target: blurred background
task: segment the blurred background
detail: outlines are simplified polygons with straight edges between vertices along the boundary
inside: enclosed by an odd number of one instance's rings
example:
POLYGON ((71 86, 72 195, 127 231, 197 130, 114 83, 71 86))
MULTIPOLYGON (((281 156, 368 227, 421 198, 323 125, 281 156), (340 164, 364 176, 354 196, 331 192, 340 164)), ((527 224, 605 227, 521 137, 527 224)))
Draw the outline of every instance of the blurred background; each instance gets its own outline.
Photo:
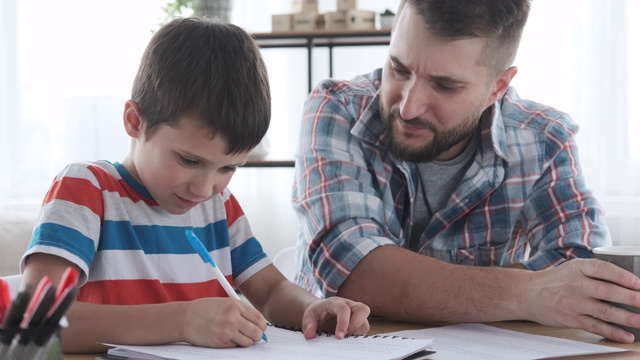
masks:
MULTIPOLYGON (((141 55, 153 32, 166 18, 167 0, 73 0, 61 1, 39 0, 1 0, 0 5, 0 211, 35 213, 56 172, 72 161, 105 159, 119 162, 127 152, 129 143, 121 124, 123 104, 128 97, 141 55)), ((603 202, 615 243, 640 244, 640 160, 640 116, 637 103, 640 98, 640 70, 631 64, 640 64, 640 24, 640 0, 535 0, 516 63, 520 70, 513 83, 520 95, 555 107, 570 114, 581 127, 578 137, 581 159, 588 184, 603 202)), ((242 168, 229 185, 242 204, 257 235, 271 256, 285 244, 293 244, 297 225, 289 201, 293 172, 292 168, 242 168)), ((307 51, 303 48, 291 49, 262 49, 271 81, 273 101, 272 124, 265 140, 265 148, 271 159, 291 159, 296 144, 302 106, 307 94, 307 51)), ((251 33, 271 32, 271 15, 292 12, 292 0, 231 0, 228 19, 251 33)), ((347 79, 381 66, 386 56, 387 46, 333 48, 333 77, 347 79)), ((313 51, 312 83, 328 77, 328 49, 318 48, 313 51)), ((358 8, 382 13, 387 9, 396 10, 399 0, 360 0, 358 8)), ((318 12, 336 11, 336 0, 318 0, 318 12)))

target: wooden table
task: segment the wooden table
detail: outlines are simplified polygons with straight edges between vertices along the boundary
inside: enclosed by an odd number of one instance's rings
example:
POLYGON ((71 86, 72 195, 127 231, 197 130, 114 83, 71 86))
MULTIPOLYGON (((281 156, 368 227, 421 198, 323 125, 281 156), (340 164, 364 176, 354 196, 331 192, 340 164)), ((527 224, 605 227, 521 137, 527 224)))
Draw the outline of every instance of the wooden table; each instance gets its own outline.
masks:
MULTIPOLYGON (((574 356, 568 357, 559 357, 553 359, 585 359, 589 360, 606 359, 640 359, 640 341, 633 344, 623 344, 607 340, 601 337, 581 330, 565 329, 546 327, 536 323, 523 321, 509 321, 503 322, 486 323, 489 325, 505 329, 533 334, 544 335, 580 341, 602 345, 628 349, 628 352, 574 356)), ((378 318, 370 319, 371 327, 370 334, 375 334, 391 332, 403 330, 415 330, 424 328, 438 326, 413 323, 404 323, 386 320, 378 318)), ((101 354, 66 354, 63 360, 93 360, 101 354)))

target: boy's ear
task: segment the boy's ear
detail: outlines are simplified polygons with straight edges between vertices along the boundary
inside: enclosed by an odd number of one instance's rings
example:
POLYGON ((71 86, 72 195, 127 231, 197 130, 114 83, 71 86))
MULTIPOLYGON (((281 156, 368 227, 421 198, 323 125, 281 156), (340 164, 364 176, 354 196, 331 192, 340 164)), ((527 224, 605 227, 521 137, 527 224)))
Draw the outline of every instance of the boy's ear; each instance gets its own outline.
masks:
POLYGON ((125 102, 124 112, 123 119, 125 130, 128 135, 133 138, 138 138, 142 133, 143 121, 140 112, 138 104, 134 101, 130 99, 125 102))
POLYGON ((511 66, 503 71, 498 77, 493 85, 493 89, 488 99, 486 106, 488 106, 492 104, 504 95, 509 86, 511 81, 516 75, 518 70, 516 66, 511 66))

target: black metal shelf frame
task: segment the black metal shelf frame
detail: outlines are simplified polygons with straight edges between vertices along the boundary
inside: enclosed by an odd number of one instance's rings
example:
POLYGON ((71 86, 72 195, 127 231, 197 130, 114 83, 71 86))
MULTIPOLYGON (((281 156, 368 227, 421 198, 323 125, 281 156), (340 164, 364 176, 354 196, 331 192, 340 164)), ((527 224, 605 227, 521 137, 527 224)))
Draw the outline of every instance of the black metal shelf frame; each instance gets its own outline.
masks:
MULTIPOLYGON (((323 47, 328 48, 329 77, 333 77, 333 47, 340 47, 367 46, 380 46, 389 45, 390 37, 390 30, 373 30, 369 31, 326 31, 304 32, 259 33, 253 34, 259 47, 264 49, 271 48, 307 48, 307 71, 308 91, 311 92, 313 83, 312 80, 313 58, 312 54, 314 48, 323 47)), ((266 159, 247 162, 243 167, 294 167, 294 160, 276 160, 266 159)))

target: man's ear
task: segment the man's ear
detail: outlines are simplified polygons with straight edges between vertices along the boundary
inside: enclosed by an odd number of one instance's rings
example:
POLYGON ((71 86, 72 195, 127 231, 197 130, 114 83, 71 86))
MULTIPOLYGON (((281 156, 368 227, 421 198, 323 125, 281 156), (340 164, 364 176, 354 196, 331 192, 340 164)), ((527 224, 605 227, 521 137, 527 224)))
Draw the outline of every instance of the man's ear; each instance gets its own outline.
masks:
POLYGON ((134 101, 130 99, 125 102, 124 112, 123 117, 123 121, 126 133, 133 138, 139 138, 139 136, 143 134, 142 127, 143 129, 143 122, 138 104, 134 101))
POLYGON ((492 104, 504 95, 509 86, 511 81, 516 75, 518 70, 516 66, 511 66, 503 71, 497 78, 493 86, 493 90, 487 100, 485 106, 488 106, 492 104))

